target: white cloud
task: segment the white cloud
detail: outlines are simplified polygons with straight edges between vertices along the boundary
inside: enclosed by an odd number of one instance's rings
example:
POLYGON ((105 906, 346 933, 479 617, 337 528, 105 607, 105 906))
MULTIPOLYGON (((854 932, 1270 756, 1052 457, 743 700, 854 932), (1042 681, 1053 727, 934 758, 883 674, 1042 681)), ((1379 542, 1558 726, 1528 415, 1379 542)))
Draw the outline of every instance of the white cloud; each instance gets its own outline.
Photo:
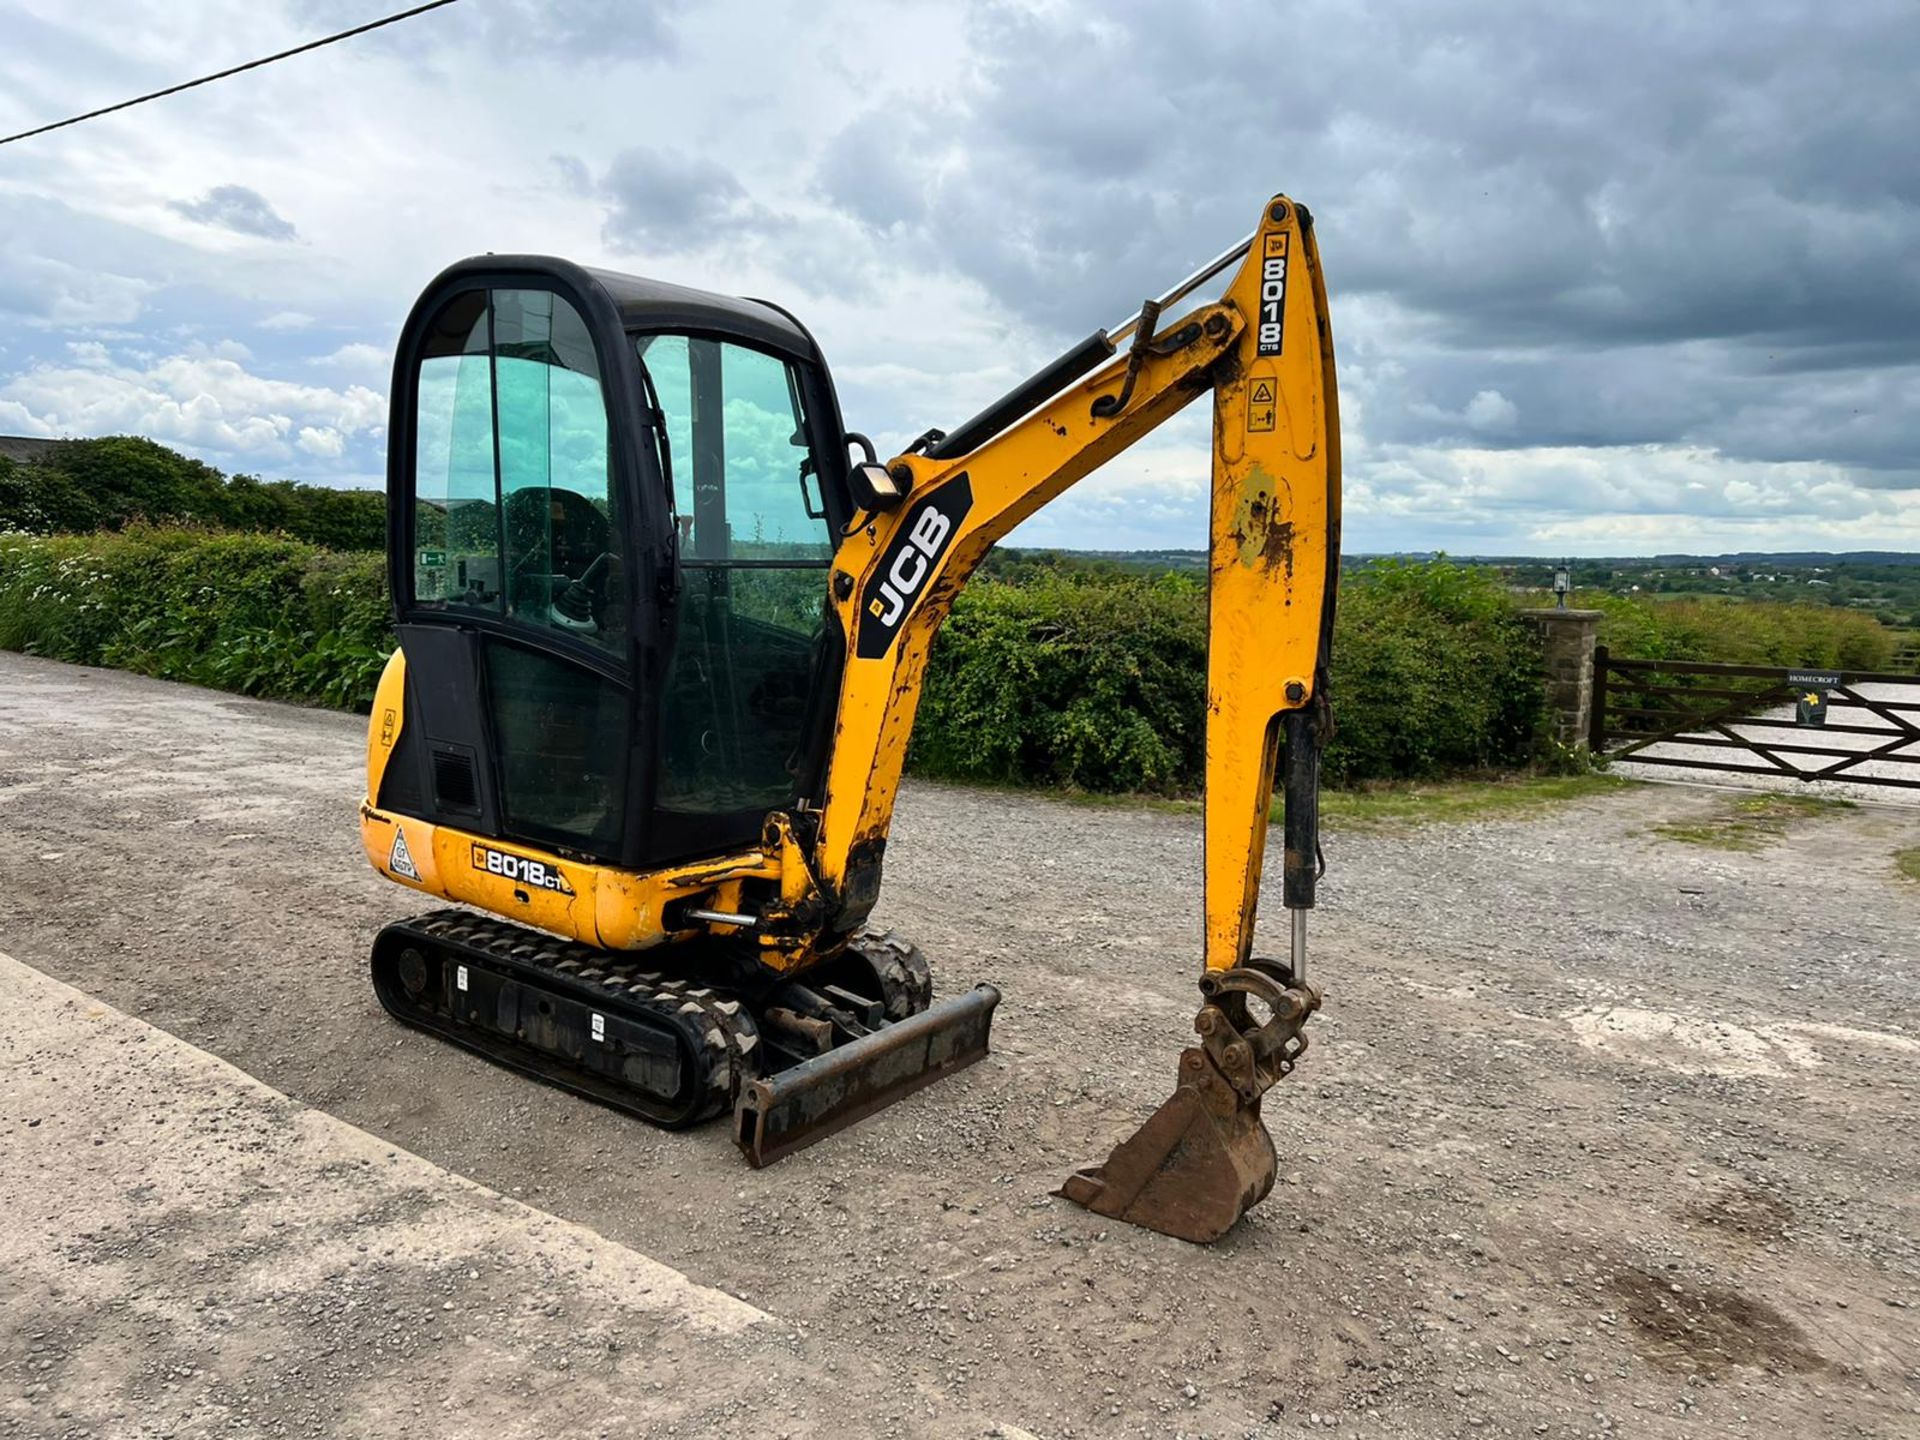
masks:
POLYGON ((361 385, 337 389, 286 382, 252 373, 237 361, 205 348, 143 364, 114 363, 89 355, 87 364, 44 363, 0 383, 0 418, 30 434, 140 434, 180 446, 229 467, 289 460, 297 452, 330 460, 340 457, 347 437, 377 434, 385 424, 385 396, 361 385))
POLYGON ((1348 465, 1348 502, 1368 519, 1370 538, 1354 549, 1447 549, 1459 553, 1554 553, 1613 555, 1660 551, 1787 548, 1920 548, 1920 493, 1865 489, 1849 482, 1843 467, 1823 462, 1737 461, 1708 448, 1675 446, 1545 447, 1496 450, 1388 446, 1359 452, 1348 465))
POLYGON ((122 325, 139 318, 146 298, 156 287, 152 282, 130 276, 80 268, 51 256, 28 252, 20 239, 0 252, 0 318, 8 318, 38 329, 101 324, 122 325))
POLYGON ((315 317, 298 311, 279 311, 258 322, 258 329, 277 332, 293 332, 308 329, 316 323, 315 317))
POLYGON ((21 403, 0 398, 0 431, 13 434, 39 438, 57 438, 61 433, 30 411, 21 403))
POLYGON ((340 431, 331 427, 319 428, 309 426, 300 428, 296 442, 299 449, 308 454, 324 458, 337 459, 345 453, 345 437, 340 431))
POLYGON ((1497 390, 1481 390, 1474 395, 1465 408, 1464 419, 1472 430, 1483 433, 1502 433, 1512 431, 1517 425, 1519 414, 1517 407, 1497 390))
POLYGON ((368 372, 378 375, 384 380, 392 365, 392 357, 390 351, 382 347, 366 343, 354 342, 340 347, 315 361, 316 365, 358 372, 368 372))

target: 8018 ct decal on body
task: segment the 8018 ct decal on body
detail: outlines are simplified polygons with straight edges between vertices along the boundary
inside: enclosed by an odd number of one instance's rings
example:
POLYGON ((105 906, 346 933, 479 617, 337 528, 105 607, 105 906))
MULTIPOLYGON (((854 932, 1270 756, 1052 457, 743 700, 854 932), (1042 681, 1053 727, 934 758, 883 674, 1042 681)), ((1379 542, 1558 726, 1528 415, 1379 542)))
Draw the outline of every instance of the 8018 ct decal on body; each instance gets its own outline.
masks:
POLYGON ((472 847, 472 863, 474 868, 528 886, 571 896, 575 893, 557 868, 543 861, 509 853, 476 843, 472 847))

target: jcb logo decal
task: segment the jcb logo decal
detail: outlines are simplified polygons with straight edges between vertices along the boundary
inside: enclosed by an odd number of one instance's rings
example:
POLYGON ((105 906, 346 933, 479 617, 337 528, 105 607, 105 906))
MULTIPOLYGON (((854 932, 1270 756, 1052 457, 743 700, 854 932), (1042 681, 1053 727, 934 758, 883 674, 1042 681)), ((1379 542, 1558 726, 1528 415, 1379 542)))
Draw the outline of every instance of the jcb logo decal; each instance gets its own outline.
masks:
POLYGON ((864 660, 884 656, 903 621, 925 589, 971 507, 972 495, 969 478, 961 473, 911 505, 896 536, 882 556, 865 593, 858 622, 855 654, 864 660))
POLYGON ((953 522, 938 509, 929 506, 918 514, 909 533, 910 544, 899 550, 878 587, 879 594, 869 602, 869 612, 887 626, 896 626, 904 611, 909 597, 915 594, 926 575, 933 559, 940 554, 953 522))
POLYGON ((1282 354, 1285 297, 1286 293, 1289 237, 1286 232, 1266 236, 1262 263, 1257 352, 1261 357, 1282 354))

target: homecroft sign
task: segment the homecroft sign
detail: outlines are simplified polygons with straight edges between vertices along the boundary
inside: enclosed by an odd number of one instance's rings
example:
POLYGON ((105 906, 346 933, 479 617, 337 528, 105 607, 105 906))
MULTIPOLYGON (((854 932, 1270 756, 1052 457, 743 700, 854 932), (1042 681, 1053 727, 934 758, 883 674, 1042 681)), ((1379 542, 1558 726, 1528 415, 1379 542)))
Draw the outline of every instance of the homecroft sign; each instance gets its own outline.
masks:
POLYGON ((1797 691, 1795 720, 1798 725, 1810 727, 1821 727, 1825 725, 1828 706, 1828 691, 1843 684, 1841 674, 1832 672, 1789 671, 1787 680, 1797 691))

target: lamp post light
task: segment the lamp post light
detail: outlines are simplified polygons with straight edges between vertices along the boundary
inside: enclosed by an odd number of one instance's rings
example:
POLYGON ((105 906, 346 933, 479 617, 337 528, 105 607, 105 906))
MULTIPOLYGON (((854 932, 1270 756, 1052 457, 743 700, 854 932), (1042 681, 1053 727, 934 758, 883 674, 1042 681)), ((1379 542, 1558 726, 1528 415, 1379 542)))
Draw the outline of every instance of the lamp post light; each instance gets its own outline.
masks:
POLYGON ((1568 607, 1568 599, 1571 589, 1571 559, 1565 559, 1554 570, 1552 587, 1557 600, 1557 608, 1564 609, 1568 607))

